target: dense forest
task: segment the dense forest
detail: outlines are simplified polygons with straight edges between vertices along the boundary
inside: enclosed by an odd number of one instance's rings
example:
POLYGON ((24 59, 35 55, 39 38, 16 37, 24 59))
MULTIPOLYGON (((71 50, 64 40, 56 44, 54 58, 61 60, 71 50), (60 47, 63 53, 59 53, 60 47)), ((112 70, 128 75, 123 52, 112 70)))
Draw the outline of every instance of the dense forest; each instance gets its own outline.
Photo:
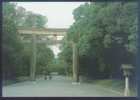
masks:
MULTIPOLYGON (((30 73, 31 60, 32 58, 33 53, 32 48, 32 44, 27 43, 27 44, 22 42, 19 35, 18 30, 17 32, 18 27, 38 27, 43 28, 45 25, 47 21, 47 19, 46 17, 39 14, 36 14, 32 12, 27 11, 23 8, 22 7, 18 7, 15 3, 3 3, 3 23, 2 30, 3 28, 2 41, 2 61, 3 79, 6 80, 17 80, 18 78, 19 77, 24 76, 28 77, 30 73)), ((44 44, 40 44, 42 45, 38 45, 37 54, 37 61, 36 63, 38 67, 37 68, 36 73, 37 75, 43 73, 43 69, 44 70, 49 66, 51 65, 53 58, 54 60, 54 55, 51 49, 44 44)))
POLYGON ((78 53, 80 75, 85 76, 89 78, 96 79, 102 79, 115 78, 119 79, 123 78, 123 74, 121 69, 121 65, 124 64, 130 64, 135 67, 136 46, 137 34, 137 3, 133 2, 105 2, 107 3, 99 2, 92 2, 90 3, 84 3, 86 4, 80 6, 73 11, 73 14, 75 21, 68 30, 67 37, 65 37, 63 43, 61 47, 62 52, 59 54, 59 58, 63 61, 65 62, 67 69, 68 73, 72 73, 72 49, 71 42, 75 43, 78 49, 79 55, 78 53))

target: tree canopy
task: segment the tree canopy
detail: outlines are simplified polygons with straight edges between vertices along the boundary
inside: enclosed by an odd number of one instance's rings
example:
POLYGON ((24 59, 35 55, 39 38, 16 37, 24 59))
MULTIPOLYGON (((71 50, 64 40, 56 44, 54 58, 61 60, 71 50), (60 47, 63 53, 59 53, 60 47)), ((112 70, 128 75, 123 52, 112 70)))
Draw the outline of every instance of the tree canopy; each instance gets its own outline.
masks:
POLYGON ((72 53, 72 49, 70 46, 70 41, 74 41, 79 49, 80 63, 81 73, 86 73, 93 77, 108 77, 112 76, 117 77, 120 75, 121 69, 120 71, 121 64, 126 63, 124 64, 130 63, 134 65, 136 50, 137 28, 137 4, 134 2, 127 2, 129 3, 121 2, 117 2, 107 3, 99 2, 93 3, 86 3, 85 4, 80 6, 73 11, 73 13, 75 21, 71 26, 68 31, 67 36, 67 40, 65 37, 62 47, 62 54, 66 62, 71 64, 72 56, 71 58, 72 53))
MULTIPOLYGON (((47 19, 46 17, 39 14, 34 14, 36 13, 26 11, 24 8, 20 7, 19 7, 14 3, 5 2, 4 4, 3 2, 3 23, 2 30, 3 28, 2 41, 2 62, 3 76, 4 80, 11 79, 15 80, 19 77, 22 76, 29 76, 31 63, 32 49, 31 43, 23 43, 20 38, 19 34, 17 30, 18 27, 44 27, 47 21, 47 19)), ((42 43, 42 45, 39 44, 37 54, 37 62, 38 68, 37 74, 40 73, 42 73, 42 68, 46 66, 51 63, 54 56, 52 51, 49 49, 47 45, 45 47, 42 43)))

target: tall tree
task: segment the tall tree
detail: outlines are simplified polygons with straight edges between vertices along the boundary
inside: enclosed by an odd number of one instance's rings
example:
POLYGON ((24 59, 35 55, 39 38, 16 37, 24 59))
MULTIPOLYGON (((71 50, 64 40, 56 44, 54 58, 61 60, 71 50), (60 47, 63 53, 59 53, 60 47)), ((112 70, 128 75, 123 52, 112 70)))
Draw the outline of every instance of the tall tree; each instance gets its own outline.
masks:
MULTIPOLYGON (((120 2, 106 3, 102 3, 96 2, 98 3, 86 3, 82 5, 75 9, 73 13, 75 21, 73 25, 69 28, 67 35, 67 39, 65 40, 71 40, 76 41, 80 56, 80 67, 81 73, 88 73, 86 74, 95 78, 96 77, 105 78, 110 76, 111 75, 115 76, 113 77, 118 77, 119 73, 121 73, 120 68, 122 63, 130 63, 134 65, 134 60, 136 51, 137 25, 137 5, 135 2, 125 3, 120 2), (77 33, 79 33, 79 39, 76 38, 78 38, 77 33)), ((63 45, 63 50, 62 54, 68 50, 72 49, 70 48, 66 48, 68 44, 65 42, 63 45)), ((68 52, 64 55, 66 56, 69 55, 68 52)), ((69 59, 71 58, 66 58, 69 59)))
POLYGON ((20 73, 22 65, 21 66, 22 59, 22 48, 23 50, 22 43, 20 41, 18 33, 16 27, 15 21, 13 20, 14 18, 15 9, 15 5, 11 3, 3 3, 3 23, 2 30, 3 28, 2 43, 2 55, 3 71, 3 75, 4 79, 11 79, 16 78, 16 76, 20 75, 20 73), (19 56, 20 54, 21 56, 19 56))

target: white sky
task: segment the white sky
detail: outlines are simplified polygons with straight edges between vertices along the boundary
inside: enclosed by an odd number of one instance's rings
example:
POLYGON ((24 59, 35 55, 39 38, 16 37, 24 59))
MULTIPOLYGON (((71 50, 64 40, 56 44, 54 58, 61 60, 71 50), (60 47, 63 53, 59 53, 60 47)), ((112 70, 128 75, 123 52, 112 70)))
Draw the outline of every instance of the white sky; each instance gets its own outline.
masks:
POLYGON ((18 2, 17 5, 20 6, 24 7, 27 11, 32 11, 32 12, 41 14, 47 17, 48 19, 47 27, 56 28, 68 28, 74 21, 72 13, 74 9, 81 5, 82 4, 86 3, 84 2, 18 2))

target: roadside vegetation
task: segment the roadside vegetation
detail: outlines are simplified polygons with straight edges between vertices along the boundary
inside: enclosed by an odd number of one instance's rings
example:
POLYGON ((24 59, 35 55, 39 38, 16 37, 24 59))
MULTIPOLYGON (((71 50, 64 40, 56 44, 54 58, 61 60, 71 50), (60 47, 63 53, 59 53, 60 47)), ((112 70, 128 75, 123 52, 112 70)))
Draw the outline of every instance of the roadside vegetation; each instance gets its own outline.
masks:
MULTIPOLYGON (((107 79, 111 78, 116 79, 121 79, 123 78, 123 74, 121 69, 121 65, 124 64, 130 64, 135 68, 136 45, 137 35, 137 3, 133 2, 114 2, 106 3, 100 2, 94 3, 86 3, 75 9, 73 12, 74 17, 75 21, 68 30, 67 37, 65 37, 61 48, 62 51, 60 55, 59 55, 62 60, 68 65, 69 70, 71 69, 72 65, 72 47, 70 43, 72 41, 74 42, 79 50, 79 57, 80 75, 83 75, 93 79, 107 79)), ((135 75, 135 73, 132 74, 135 75)))
POLYGON ((91 3, 84 3, 86 4, 80 6, 73 11, 73 14, 75 21, 68 30, 67 37, 65 37, 61 48, 62 51, 59 56, 61 60, 63 60, 66 64, 69 75, 71 75, 72 71, 71 69, 73 64, 72 59, 72 54, 73 56, 71 42, 73 41, 78 49, 79 55, 78 54, 79 60, 79 65, 80 69, 79 74, 82 78, 82 80, 88 81, 93 80, 102 85, 118 88, 120 91, 124 89, 124 78, 121 64, 131 64, 134 68, 132 72, 132 76, 130 80, 131 85, 132 83, 133 89, 131 89, 136 91, 136 89, 134 89, 136 85, 135 76, 136 57, 137 37, 137 7, 138 7, 136 2, 111 2, 107 3, 99 2, 93 2, 91 3), (101 80, 102 81, 97 81, 97 80, 101 80))
MULTIPOLYGON (((121 94, 124 94, 124 90, 125 86, 124 87, 125 82, 123 80, 119 80, 115 79, 114 80, 108 79, 102 79, 100 80, 98 79, 93 81, 90 83, 94 83, 92 84, 102 87, 106 89, 109 89, 113 91, 117 92, 121 94)), ((137 89, 134 84, 130 84, 130 96, 137 96, 137 89)))
MULTIPOLYGON (((4 84, 8 84, 15 83, 15 82, 29 80, 30 69, 31 63, 32 51, 31 44, 26 43, 28 44, 22 42, 20 38, 19 34, 17 30, 20 27, 26 28, 31 27, 36 27, 43 28, 47 21, 47 18, 41 15, 26 11, 24 8, 20 7, 19 7, 14 3, 3 3, 3 25, 2 30, 3 28, 2 43, 2 68, 3 74, 2 72, 3 79, 4 84)), ((46 69, 48 70, 47 67, 50 66, 54 57, 53 53, 50 48, 49 48, 43 44, 42 44, 38 46, 37 59, 37 69, 36 74, 38 75, 44 72, 42 71, 46 69)))

